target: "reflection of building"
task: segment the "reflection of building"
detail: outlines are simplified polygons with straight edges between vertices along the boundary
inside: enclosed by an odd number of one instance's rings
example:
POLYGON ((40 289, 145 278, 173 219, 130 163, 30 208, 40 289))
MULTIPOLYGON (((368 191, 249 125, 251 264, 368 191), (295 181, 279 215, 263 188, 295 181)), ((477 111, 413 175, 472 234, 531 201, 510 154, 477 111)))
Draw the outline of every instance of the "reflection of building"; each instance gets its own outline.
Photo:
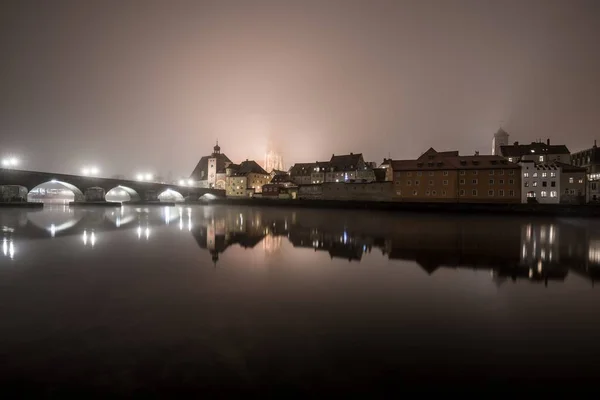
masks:
POLYGON ((214 188, 225 189, 226 181, 226 169, 231 163, 230 159, 224 154, 220 153, 220 147, 217 142, 213 149, 213 153, 211 155, 202 157, 194 170, 190 176, 190 179, 194 181, 195 186, 206 188, 214 188))

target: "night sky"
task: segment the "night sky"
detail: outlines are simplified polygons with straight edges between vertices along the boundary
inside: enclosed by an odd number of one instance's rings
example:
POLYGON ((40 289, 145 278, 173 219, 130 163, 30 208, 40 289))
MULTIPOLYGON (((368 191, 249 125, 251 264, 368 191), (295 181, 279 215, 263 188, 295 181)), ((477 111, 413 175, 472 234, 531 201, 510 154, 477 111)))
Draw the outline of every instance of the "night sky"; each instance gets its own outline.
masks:
POLYGON ((600 1, 504 0, 322 1, 57 1, 3 0, 0 4, 0 155, 15 154, 23 158, 23 168, 77 173, 84 165, 97 164, 105 175, 150 171, 158 174, 189 175, 200 157, 210 153, 217 137, 223 150, 235 163, 248 158, 262 160, 268 140, 280 149, 287 164, 328 159, 332 153, 363 152, 367 161, 382 161, 382 157, 414 158, 431 146, 441 150, 459 149, 463 154, 490 153, 492 135, 501 123, 515 141, 527 142, 540 138, 565 143, 573 152, 592 145, 600 125, 600 1))

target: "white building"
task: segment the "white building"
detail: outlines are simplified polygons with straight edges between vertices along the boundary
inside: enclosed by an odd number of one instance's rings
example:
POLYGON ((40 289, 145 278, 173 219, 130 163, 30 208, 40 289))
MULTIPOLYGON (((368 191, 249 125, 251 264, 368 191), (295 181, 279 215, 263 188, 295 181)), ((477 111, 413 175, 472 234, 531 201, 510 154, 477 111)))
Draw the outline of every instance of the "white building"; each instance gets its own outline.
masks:
POLYGON ((556 161, 545 163, 536 163, 530 160, 520 162, 522 175, 522 203, 526 203, 532 199, 542 204, 578 203, 585 201, 586 173, 585 169, 556 161))

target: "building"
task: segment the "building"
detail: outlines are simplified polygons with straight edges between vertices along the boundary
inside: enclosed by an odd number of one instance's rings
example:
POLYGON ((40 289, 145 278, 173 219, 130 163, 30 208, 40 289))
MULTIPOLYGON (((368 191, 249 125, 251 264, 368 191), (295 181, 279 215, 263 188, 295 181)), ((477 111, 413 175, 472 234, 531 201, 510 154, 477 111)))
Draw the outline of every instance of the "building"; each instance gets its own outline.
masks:
POLYGON ((521 161, 522 182, 521 199, 522 203, 529 202, 535 202, 545 204, 577 204, 585 202, 586 188, 586 172, 585 168, 574 166, 556 161, 547 163, 537 164, 532 161, 521 161))
POLYGON ((594 145, 590 148, 571 154, 572 165, 585 168, 587 172, 587 179, 588 181, 586 190, 587 196, 587 201, 595 202, 600 201, 600 149, 597 148, 596 141, 594 141, 594 145))
POLYGON ((226 170, 228 166, 232 164, 231 160, 224 154, 220 152, 220 147, 217 142, 213 149, 213 153, 211 155, 202 157, 188 179, 192 181, 192 186, 204 188, 210 188, 225 189, 226 185, 226 170))
POLYGON ((522 161, 532 161, 535 163, 545 163, 553 161, 557 161, 569 164, 571 163, 571 159, 570 152, 565 145, 550 145, 550 139, 547 139, 546 143, 540 142, 533 142, 530 144, 520 144, 516 142, 512 145, 504 145, 500 146, 501 155, 511 162, 518 163, 522 161))
POLYGON ((290 179, 297 185, 312 184, 312 173, 315 172, 315 168, 317 163, 296 163, 291 167, 289 171, 290 179))
POLYGON ((284 164, 282 155, 270 149, 265 155, 264 169, 269 173, 275 170, 284 170, 284 164))
POLYGON ((509 143, 509 134, 501 128, 499 128, 499 130, 494 134, 492 142, 492 155, 501 155, 501 146, 507 146, 509 143))
POLYGON ((355 154, 351 153, 347 155, 337 155, 333 154, 330 161, 329 161, 325 175, 325 182, 346 182, 364 178, 360 175, 369 169, 364 160, 362 154, 355 154))
POLYGON ((271 177, 256 161, 247 160, 237 165, 232 164, 227 167, 226 188, 226 195, 229 197, 251 197, 256 193, 262 193, 262 185, 269 183, 271 177))
POLYGON ((460 156, 458 151, 439 152, 431 148, 414 160, 391 160, 393 187, 393 197, 394 201, 418 202, 490 203, 519 203, 521 199, 520 165, 505 160, 502 156, 486 155, 460 156))

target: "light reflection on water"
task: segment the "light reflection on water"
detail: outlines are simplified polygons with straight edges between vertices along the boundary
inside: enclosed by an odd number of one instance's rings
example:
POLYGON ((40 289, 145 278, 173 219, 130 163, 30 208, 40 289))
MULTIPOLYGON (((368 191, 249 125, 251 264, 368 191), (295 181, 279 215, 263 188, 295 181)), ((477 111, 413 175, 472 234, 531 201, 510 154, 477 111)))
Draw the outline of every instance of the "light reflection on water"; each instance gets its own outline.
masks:
POLYGON ((148 385, 167 376, 192 375, 197 385, 218 370, 227 385, 251 382, 267 377, 301 386, 330 379, 345 382, 402 371, 403 376, 426 375, 437 368, 454 377, 466 370, 471 377, 493 370, 501 377, 530 377, 532 365, 543 376, 596 371, 600 353, 600 329, 594 321, 600 309, 600 291, 593 285, 600 275, 600 228, 595 220, 379 213, 220 206, 126 207, 120 209, 72 209, 58 205, 40 211, 0 209, 3 240, 0 273, 4 308, 0 308, 0 332, 6 333, 0 349, 6 369, 2 379, 23 379, 29 370, 42 368, 66 386, 79 373, 80 365, 111 365, 110 375, 124 376, 132 365, 120 356, 127 353, 135 365, 152 364, 157 370, 139 385, 148 385), (590 365, 581 369, 565 367, 565 354, 574 355, 570 365, 590 365), (449 372, 441 367, 449 360, 459 366, 449 372), (524 364, 512 364, 515 358, 529 360, 524 364), (177 364, 186 365, 187 372, 177 371, 177 364), (86 361, 72 354, 86 354, 86 361), (292 368, 298 375, 284 375, 292 368))

